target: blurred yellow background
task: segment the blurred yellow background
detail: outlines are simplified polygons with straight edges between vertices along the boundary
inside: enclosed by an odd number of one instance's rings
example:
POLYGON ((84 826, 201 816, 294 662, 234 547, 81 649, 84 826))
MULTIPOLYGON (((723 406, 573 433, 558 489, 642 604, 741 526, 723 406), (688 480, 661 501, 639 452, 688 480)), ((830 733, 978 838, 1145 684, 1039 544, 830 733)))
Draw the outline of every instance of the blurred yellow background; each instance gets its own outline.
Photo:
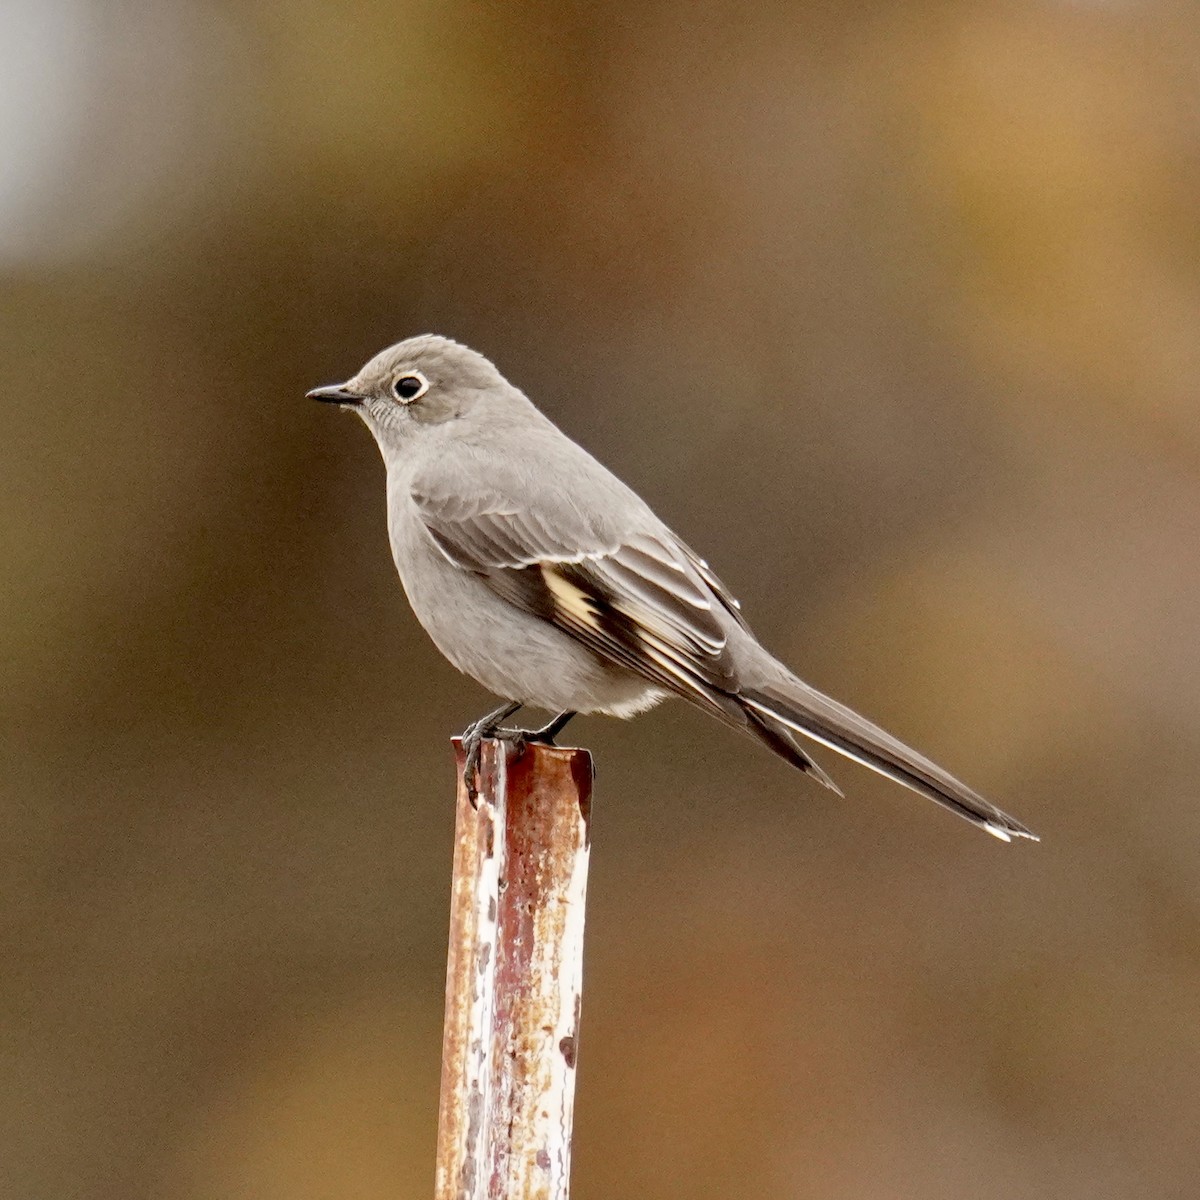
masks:
POLYGON ((852 765, 821 757, 848 793, 843 803, 681 705, 627 724, 584 719, 571 730, 599 758, 573 1188, 577 1200, 761 1197, 1096 1200, 1193 1196, 1200 1176, 1200 404, 1200 13, 1193 0, 1020 0, 554 3, 7 0, 0 7, 0 373, 8 415, 0 451, 0 788, 0 1195, 18 1200, 361 1200, 430 1196, 453 813, 449 736, 493 702, 441 661, 407 610, 385 544, 382 464, 359 423, 302 399, 395 339, 432 330, 472 344, 655 506, 725 576, 763 640, 812 682, 881 721, 1033 826, 1044 843, 1006 847, 852 765))

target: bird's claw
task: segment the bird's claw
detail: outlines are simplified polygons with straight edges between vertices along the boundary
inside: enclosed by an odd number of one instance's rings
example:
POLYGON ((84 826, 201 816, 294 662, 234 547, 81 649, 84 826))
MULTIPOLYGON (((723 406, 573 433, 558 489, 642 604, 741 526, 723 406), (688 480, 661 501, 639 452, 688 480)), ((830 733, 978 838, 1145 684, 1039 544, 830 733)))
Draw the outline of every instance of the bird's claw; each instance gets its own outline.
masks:
POLYGON ((500 729, 499 722, 510 716, 520 708, 520 703, 510 702, 469 725, 462 735, 461 743, 465 752, 463 776, 467 798, 473 810, 478 810, 479 784, 482 744, 485 740, 502 735, 506 732, 500 729))
POLYGON ((520 758, 525 752, 529 743, 542 740, 535 736, 536 732, 513 728, 497 727, 476 732, 472 729, 463 735, 463 744, 466 749, 466 756, 464 764, 464 775, 468 801, 477 812, 480 786, 479 771, 481 764, 483 741, 496 740, 512 747, 516 758, 520 758))
POLYGON ((462 739, 466 752, 464 764, 464 779, 467 798, 473 810, 478 811, 478 774, 481 754, 482 736, 472 735, 472 731, 468 731, 462 739))

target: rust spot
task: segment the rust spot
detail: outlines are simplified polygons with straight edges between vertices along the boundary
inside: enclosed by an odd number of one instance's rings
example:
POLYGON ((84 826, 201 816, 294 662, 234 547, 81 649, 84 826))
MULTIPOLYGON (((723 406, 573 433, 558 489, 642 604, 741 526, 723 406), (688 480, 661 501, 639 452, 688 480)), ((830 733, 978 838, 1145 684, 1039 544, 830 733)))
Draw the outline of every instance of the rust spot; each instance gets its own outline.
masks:
POLYGON ((584 823, 584 846, 590 846, 591 805, 593 785, 595 775, 593 757, 585 750, 577 750, 571 753, 570 766, 573 782, 579 798, 579 805, 581 817, 584 823))
POLYGON ((489 896, 487 914, 487 920, 492 923, 495 922, 497 914, 496 900, 494 896, 489 896))
POLYGON ((463 1194, 470 1195, 475 1192, 476 1166, 480 1158, 478 1148, 483 1129, 482 1123, 483 1099, 477 1083, 473 1081, 468 1104, 467 1152, 464 1156, 460 1172, 460 1181, 463 1194))
POLYGON ((573 1036, 564 1036, 559 1043, 559 1049, 568 1067, 574 1069, 576 1064, 577 1046, 576 1038, 573 1036))
POLYGON ((545 1149, 541 1149, 537 1153, 535 1157, 536 1164, 541 1168, 545 1170, 549 1170, 551 1165, 551 1160, 549 1154, 545 1149))
POLYGON ((481 975, 485 973, 490 962, 491 950, 490 944, 484 943, 478 948, 477 963, 477 972, 481 975))

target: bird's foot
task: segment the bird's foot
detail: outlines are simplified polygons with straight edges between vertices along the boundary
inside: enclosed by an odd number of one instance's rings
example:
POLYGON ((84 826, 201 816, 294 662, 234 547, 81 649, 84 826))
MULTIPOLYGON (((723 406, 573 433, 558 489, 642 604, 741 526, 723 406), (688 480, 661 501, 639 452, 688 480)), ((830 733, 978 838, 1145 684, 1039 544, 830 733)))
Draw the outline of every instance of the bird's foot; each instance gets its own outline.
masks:
POLYGON ((561 712, 543 727, 532 730, 501 726, 500 722, 513 714, 521 705, 513 703, 502 707, 473 723, 462 735, 462 744, 466 752, 464 771, 468 799, 474 809, 478 804, 478 779, 482 742, 488 739, 498 739, 514 747, 517 758, 521 756, 529 744, 555 745, 554 739, 576 714, 572 711, 561 712))
POLYGON ((500 723, 515 713, 522 705, 518 702, 509 702, 469 725, 461 736, 461 743, 465 752, 464 769, 464 780, 468 799, 473 809, 478 808, 480 756, 483 741, 499 735, 503 737, 509 731, 501 730, 500 723))

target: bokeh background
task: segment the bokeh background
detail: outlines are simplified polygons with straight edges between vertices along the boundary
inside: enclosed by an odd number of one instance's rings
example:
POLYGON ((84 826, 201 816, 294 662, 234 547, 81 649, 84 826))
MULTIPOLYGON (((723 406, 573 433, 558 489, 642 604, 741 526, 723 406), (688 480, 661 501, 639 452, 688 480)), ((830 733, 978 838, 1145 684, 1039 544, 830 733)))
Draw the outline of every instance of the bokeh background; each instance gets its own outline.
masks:
POLYGON ((370 1200, 431 1195, 452 820, 450 735, 492 701, 439 659, 403 603, 385 542, 382 464, 357 421, 302 399, 399 337, 436 330, 475 345, 659 509, 725 576, 765 641, 812 681, 884 722, 1031 824, 1045 841, 1004 847, 910 794, 825 754, 848 799, 841 802, 701 716, 670 705, 630 725, 587 719, 573 728, 599 762, 573 1193, 581 1200, 657 1197, 1185 1198, 1200 1178, 1200 406, 1200 13, 1193 0, 814 0, 594 2, 2 0, 0 15, 0 372, 6 414, 0 452, 0 1193, 15 1200, 370 1200))

